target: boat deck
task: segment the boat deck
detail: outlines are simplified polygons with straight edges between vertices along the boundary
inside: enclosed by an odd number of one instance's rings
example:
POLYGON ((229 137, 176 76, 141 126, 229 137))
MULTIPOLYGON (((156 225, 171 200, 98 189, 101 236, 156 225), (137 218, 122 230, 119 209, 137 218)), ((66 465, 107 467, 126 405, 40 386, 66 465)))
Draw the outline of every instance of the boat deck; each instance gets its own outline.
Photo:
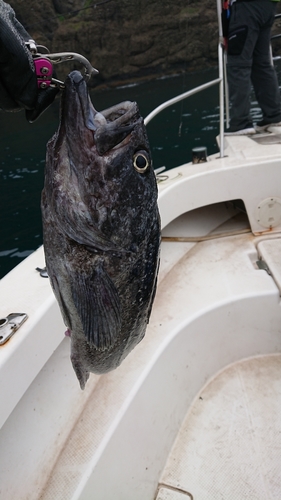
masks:
MULTIPOLYGON (((281 350, 280 267, 280 231, 279 212, 281 159, 273 148, 271 159, 246 157, 243 148, 249 137, 227 138, 236 155, 218 160, 216 154, 204 164, 181 166, 164 175, 159 185, 159 200, 164 236, 192 238, 181 242, 163 242, 158 286, 151 317, 145 337, 118 369, 103 376, 91 375, 84 391, 80 389, 69 359, 70 339, 64 336, 64 326, 48 280, 41 278, 35 268, 44 265, 43 249, 38 250, 0 282, 1 298, 1 317, 10 312, 26 312, 29 319, 1 349, 1 400, 6 402, 0 410, 1 423, 0 438, 0 493, 5 499, 32 500, 109 500, 183 500, 187 498, 271 500, 279 499, 281 476, 276 464, 281 460, 278 412, 280 405, 280 354, 281 350), (261 226, 256 210, 268 196, 276 197, 276 224, 273 228, 261 226), (226 200, 245 200, 248 218, 244 216, 226 200), (269 442, 263 444, 260 430, 265 425, 269 442), (267 263, 270 273, 256 265, 261 258, 267 263), (211 237, 198 243, 196 237, 211 237), (173 454, 175 449, 178 459, 176 465, 173 454), (238 159, 244 154, 244 163, 238 159), (252 231, 245 233, 250 224, 252 231), (233 230, 242 232, 234 235, 233 230)), ((271 219, 270 203, 264 205, 271 219)))
MULTIPOLYGON (((72 428, 58 454, 53 443, 53 452, 58 455, 39 500, 90 498, 93 491, 104 491, 99 500, 109 500, 114 490, 116 500, 144 499, 171 500, 222 498, 249 498, 253 500, 278 499, 281 477, 278 467, 280 460, 280 438, 278 422, 281 398, 279 345, 274 324, 268 329, 268 319, 280 305, 279 291, 271 276, 256 266, 258 251, 252 233, 200 243, 163 243, 159 285, 154 309, 146 337, 117 370, 102 377, 92 376, 86 395, 79 394, 80 405, 85 395, 84 404, 75 420, 71 414, 72 428), (167 454, 177 437, 165 467, 158 458, 167 454), (207 287, 200 289, 200 294, 194 293, 205 274, 207 287), (87 485, 83 482, 90 474, 94 474, 87 485), (270 441, 262 442, 270 431, 270 441), (152 483, 160 476, 158 486, 152 483), (211 276, 216 276, 216 282, 212 283, 211 276), (111 482, 105 481, 109 473, 111 482), (178 436, 173 431, 180 428, 178 436), (133 448, 135 459, 130 455, 133 448), (253 321, 253 310, 257 314, 253 321)), ((209 224, 213 224, 215 233, 239 228, 243 231, 248 220, 236 213, 230 218, 229 208, 209 207, 209 224)), ((206 215, 206 209, 198 210, 193 228, 191 222, 195 215, 186 214, 165 229, 164 234, 198 231, 197 222, 206 215)), ((67 339, 55 355, 49 369, 49 376, 61 366, 61 378, 66 368, 70 375, 67 339)), ((46 391, 49 384, 45 376, 34 385, 46 391)), ((280 241, 276 234, 273 242, 280 241)), ((59 406, 59 394, 55 406, 59 406)))
POLYGON ((197 395, 185 418, 160 479, 157 500, 177 500, 198 499, 202 500, 223 499, 279 500, 281 489, 280 460, 281 441, 280 426, 281 391, 281 354, 267 356, 262 356, 242 361, 228 367, 207 384, 203 390, 197 395))

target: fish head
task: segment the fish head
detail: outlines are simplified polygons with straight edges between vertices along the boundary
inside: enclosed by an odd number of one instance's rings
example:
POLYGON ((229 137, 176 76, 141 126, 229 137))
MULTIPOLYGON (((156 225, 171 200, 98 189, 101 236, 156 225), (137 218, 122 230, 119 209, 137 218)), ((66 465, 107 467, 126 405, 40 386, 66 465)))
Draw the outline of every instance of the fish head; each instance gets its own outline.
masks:
MULTIPOLYGON (((126 101, 99 112, 94 107, 89 96, 87 85, 79 71, 72 71, 65 80, 65 88, 62 98, 61 122, 57 133, 48 145, 45 187, 49 205, 53 207, 62 228, 69 236, 75 238, 71 226, 76 225, 76 240, 82 244, 90 245, 89 238, 86 233, 95 227, 96 233, 103 233, 104 238, 119 239, 121 219, 127 219, 128 206, 136 217, 141 208, 155 204, 155 193, 157 197, 156 179, 152 166, 152 160, 146 130, 136 102, 126 101), (84 238, 77 233, 77 220, 80 216, 80 232, 84 232, 84 238), (118 211, 118 218, 113 222, 114 216, 118 211)), ((134 215, 129 219, 135 224, 134 215)))
MULTIPOLYGON (((79 178, 82 183, 84 179, 97 182, 100 178, 104 178, 108 183, 113 176, 120 178, 121 170, 127 169, 129 174, 132 165, 139 174, 143 174, 150 169, 152 162, 146 131, 136 102, 125 101, 100 112, 96 111, 89 96, 87 85, 80 72, 74 71, 66 78, 65 89, 62 99, 61 121, 57 139, 57 151, 64 141, 67 145, 69 170, 74 169, 78 175, 83 173, 79 178), (118 171, 114 172, 115 166, 119 166, 118 171), (124 157, 120 164, 120 155, 124 157)), ((86 190, 89 191, 89 185, 86 190)))

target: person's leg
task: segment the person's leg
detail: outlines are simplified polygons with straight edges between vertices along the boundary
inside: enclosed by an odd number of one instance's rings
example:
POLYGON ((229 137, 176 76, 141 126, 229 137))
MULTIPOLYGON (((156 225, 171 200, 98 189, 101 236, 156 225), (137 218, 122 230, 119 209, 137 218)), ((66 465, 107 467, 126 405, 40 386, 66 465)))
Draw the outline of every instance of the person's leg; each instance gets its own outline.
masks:
POLYGON ((229 102, 230 100, 230 130, 234 131, 244 129, 252 126, 250 115, 249 113, 250 109, 250 101, 251 83, 250 76, 251 72, 250 68, 242 68, 234 66, 228 66, 227 70, 228 74, 229 102))
POLYGON ((252 65, 254 48, 259 35, 259 27, 256 18, 256 10, 251 8, 255 2, 242 2, 233 4, 230 21, 228 43, 228 51, 227 68, 229 92, 230 104, 230 131, 241 130, 252 126, 250 115, 250 103, 251 81, 252 65))
POLYGON ((271 63, 270 52, 270 42, 271 28, 274 21, 276 6, 274 2, 261 1, 263 11, 261 12, 262 24, 255 48, 253 54, 253 61, 251 77, 257 100, 263 112, 263 123, 276 123, 281 121, 281 115, 280 94, 277 76, 274 68, 271 63))

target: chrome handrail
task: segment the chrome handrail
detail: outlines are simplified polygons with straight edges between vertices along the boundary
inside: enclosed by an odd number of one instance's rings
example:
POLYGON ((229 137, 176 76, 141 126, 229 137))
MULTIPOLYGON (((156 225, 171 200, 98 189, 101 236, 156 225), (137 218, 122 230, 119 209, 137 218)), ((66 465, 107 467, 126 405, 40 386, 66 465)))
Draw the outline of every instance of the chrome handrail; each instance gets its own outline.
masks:
MULTIPOLYGON (((226 64, 226 52, 224 48, 224 43, 221 17, 222 5, 222 0, 216 0, 217 6, 219 40, 218 47, 218 55, 219 77, 216 79, 199 86, 189 91, 183 93, 163 103, 150 112, 144 120, 145 126, 158 114, 163 110, 174 104, 179 102, 218 83, 219 85, 219 94, 220 116, 220 129, 219 136, 220 150, 220 158, 224 157, 224 111, 226 116, 226 126, 228 129, 229 123, 229 101, 227 77, 226 64), (225 103, 225 111, 224 108, 224 101, 225 103)), ((273 35, 271 39, 279 38, 280 35, 273 35)), ((278 56, 272 59, 275 60, 280 59, 281 57, 278 56)), ((275 18, 281 17, 281 14, 277 14, 275 18)))
POLYGON ((216 79, 201 85, 195 88, 185 92, 171 99, 166 101, 157 107, 145 117, 144 122, 145 126, 146 125, 158 114, 162 111, 170 106, 179 102, 199 92, 216 84, 220 82, 220 78, 216 79))
MULTIPOLYGON (((276 61, 281 59, 281 56, 275 56, 273 57, 272 51, 272 47, 270 47, 271 53, 271 57, 272 63, 273 65, 274 61, 276 61)), ((281 34, 276 34, 278 35, 272 35, 271 37, 271 41, 274 40, 275 40, 281 37, 281 34)), ((276 14, 275 16, 275 20, 281 17, 281 14, 276 14)))
POLYGON ((144 124, 146 125, 157 115, 162 111, 167 108, 185 99, 214 85, 219 84, 219 91, 220 113, 220 157, 224 157, 224 85, 223 81, 224 77, 223 72, 223 48, 221 43, 219 43, 218 48, 219 70, 219 77, 216 79, 208 82, 188 91, 181 94, 171 99, 166 101, 157 107, 153 110, 146 116, 144 120, 144 124))
MULTIPOLYGON (((220 157, 224 157, 224 79, 226 79, 226 68, 224 68, 224 55, 223 40, 221 16, 221 0, 217 0, 217 8, 219 32, 218 57, 219 73, 219 77, 216 79, 201 85, 195 88, 181 94, 163 103, 150 112, 145 118, 143 123, 146 125, 158 114, 165 109, 189 97, 214 85, 219 84, 219 94, 220 116, 220 157)), ((227 82, 225 86, 226 94, 226 114, 227 124, 229 115, 228 106, 228 101, 227 82)))
POLYGON ((220 82, 219 87, 219 95, 220 117, 220 128, 219 137, 220 153, 220 157, 223 158, 224 156, 224 72, 223 63, 224 51, 223 47, 221 43, 219 43, 218 46, 218 50, 219 72, 219 78, 220 82))

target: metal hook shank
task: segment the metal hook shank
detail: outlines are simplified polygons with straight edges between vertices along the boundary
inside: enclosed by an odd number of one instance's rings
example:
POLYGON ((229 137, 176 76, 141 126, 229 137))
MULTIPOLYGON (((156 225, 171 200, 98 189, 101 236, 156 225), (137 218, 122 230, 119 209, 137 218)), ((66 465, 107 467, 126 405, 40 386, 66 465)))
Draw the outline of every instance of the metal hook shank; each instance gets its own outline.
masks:
POLYGON ((85 69, 85 74, 84 76, 86 80, 89 80, 92 75, 100 72, 97 69, 93 68, 89 61, 83 56, 77 53, 67 52, 60 52, 62 53, 46 54, 36 54, 39 56, 43 58, 48 60, 54 64, 58 64, 63 62, 72 61, 76 61, 83 65, 85 69))

